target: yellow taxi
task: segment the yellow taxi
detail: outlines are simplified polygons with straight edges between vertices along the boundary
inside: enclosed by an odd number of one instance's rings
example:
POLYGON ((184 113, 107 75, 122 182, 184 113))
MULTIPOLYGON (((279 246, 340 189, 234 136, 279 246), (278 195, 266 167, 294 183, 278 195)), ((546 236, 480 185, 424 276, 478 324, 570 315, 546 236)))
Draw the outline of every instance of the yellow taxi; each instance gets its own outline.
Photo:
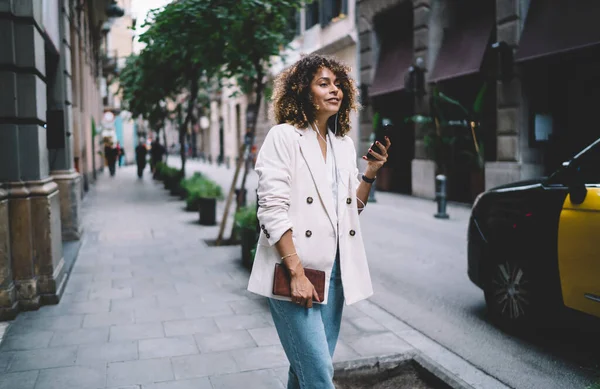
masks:
POLYGON ((468 231, 468 274, 471 281, 483 290, 489 313, 498 324, 519 327, 563 307, 600 318, 600 138, 569 160, 563 163, 563 167, 547 178, 513 183, 489 190, 477 197, 472 208, 468 231))

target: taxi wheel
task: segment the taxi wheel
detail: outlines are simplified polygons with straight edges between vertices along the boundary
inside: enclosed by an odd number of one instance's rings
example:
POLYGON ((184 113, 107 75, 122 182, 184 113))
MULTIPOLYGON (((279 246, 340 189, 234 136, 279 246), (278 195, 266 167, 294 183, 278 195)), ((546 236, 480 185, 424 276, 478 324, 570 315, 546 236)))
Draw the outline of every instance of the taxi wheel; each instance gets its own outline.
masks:
POLYGON ((485 298, 488 309, 493 321, 497 324, 507 329, 518 329, 523 328, 532 323, 536 317, 539 309, 535 292, 535 288, 534 275, 532 270, 526 266, 516 261, 507 260, 509 261, 500 261, 492 265, 490 269, 485 291, 485 298))

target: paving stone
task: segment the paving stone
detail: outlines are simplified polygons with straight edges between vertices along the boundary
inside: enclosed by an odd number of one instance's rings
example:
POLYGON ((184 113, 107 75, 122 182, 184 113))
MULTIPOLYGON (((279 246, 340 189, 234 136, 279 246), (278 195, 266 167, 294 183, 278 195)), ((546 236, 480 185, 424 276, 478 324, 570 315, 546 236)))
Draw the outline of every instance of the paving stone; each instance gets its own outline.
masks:
POLYGON ((52 316, 67 315, 90 314, 109 312, 109 306, 110 308, 109 300, 93 300, 95 301, 76 302, 66 305, 60 305, 52 307, 44 307, 51 309, 40 310, 40 316, 52 316))
POLYGON ((134 340, 156 338, 160 338, 165 336, 162 324, 157 322, 155 323, 149 323, 126 325, 119 325, 110 327, 109 342, 118 342, 126 340, 134 340))
POLYGON ((14 355, 14 352, 0 352, 0 373, 4 372, 8 367, 14 355))
POLYGON ((359 359, 362 357, 358 353, 344 342, 340 340, 338 340, 335 351, 333 359, 334 362, 350 361, 352 360, 359 359))
POLYGON ((195 318, 199 318, 221 316, 225 316, 235 314, 231 307, 226 304, 214 302, 206 302, 200 303, 196 302, 196 303, 188 305, 184 305, 182 308, 184 312, 186 318, 192 319, 195 318))
POLYGON ((288 366, 272 369, 270 369, 273 374, 281 381, 285 388, 287 386, 289 370, 289 365, 286 365, 288 366))
POLYGON ((199 351, 193 336, 190 335, 186 336, 140 340, 139 343, 139 353, 140 359, 146 359, 164 357, 170 357, 187 355, 198 354, 199 351))
POLYGON ((116 325, 122 325, 133 324, 135 320, 133 312, 107 312, 103 313, 93 314, 88 315, 84 318, 83 327, 86 328, 102 327, 116 325))
POLYGON ((97 363, 119 362, 139 359, 138 358, 138 342, 121 342, 117 343, 111 343, 99 345, 94 345, 80 346, 78 349, 76 363, 78 365, 87 365, 97 363))
POLYGON ((205 354, 172 358, 172 363, 176 380, 184 379, 204 377, 211 375, 215 375, 233 373, 239 371, 235 359, 228 353, 211 353, 205 354))
POLYGON ((231 352, 235 359, 239 367, 240 371, 254 370, 272 368, 284 366, 288 364, 287 358, 282 348, 277 346, 270 346, 266 347, 263 347, 235 350, 231 352))
POLYGON ((56 316, 44 318, 36 317, 30 317, 15 323, 16 325, 11 326, 10 331, 12 334, 23 333, 30 333, 33 331, 54 331, 58 330, 60 331, 81 328, 84 315, 66 315, 62 316, 56 316))
POLYGON ((214 389, 229 389, 250 388, 273 389, 284 389, 282 382, 271 372, 267 370, 262 370, 258 371, 254 371, 221 376, 209 377, 214 389))
POLYGON ((380 356, 404 353, 412 350, 412 347, 394 334, 389 332, 385 333, 364 336, 348 342, 349 346, 362 356, 380 356))
POLYGON ((156 359, 133 361, 110 363, 108 365, 108 375, 107 386, 119 386, 151 384, 156 382, 173 380, 174 378, 171 362, 169 358, 156 359))
POLYGON ((66 331, 56 331, 50 343, 50 347, 87 344, 94 343, 104 343, 108 342, 109 330, 108 326, 101 328, 81 329, 66 331))
POLYGON ((259 314, 255 314, 251 315, 237 315, 223 316, 215 317, 215 321, 217 325, 223 332, 227 331, 236 330, 258 328, 266 327, 270 324, 263 315, 259 314))
POLYGON ((114 288, 93 288, 90 292, 89 296, 89 300, 106 299, 127 299, 133 297, 133 293, 131 288, 123 287, 125 288, 114 288))
POLYGON ((121 299, 111 300, 110 308, 111 312, 124 311, 128 311, 132 312, 138 309, 153 309, 158 307, 157 299, 154 295, 149 297, 137 297, 125 299, 121 299))
POLYGON ((205 378, 200 378, 188 380, 181 380, 152 384, 148 385, 144 385, 142 389, 214 389, 208 377, 203 377, 205 378))
POLYGON ((267 327, 263 328, 249 329, 248 331, 258 346, 268 346, 279 345, 281 344, 275 327, 267 327))
POLYGON ((184 311, 180 308, 174 307, 172 308, 158 308, 143 310, 135 310, 135 319, 136 323, 159 322, 175 320, 185 319, 184 311))
MULTIPOLYGON (((259 300, 238 301, 229 303, 232 308, 236 314, 244 315, 251 314, 255 313, 268 312, 269 310, 266 299, 261 299, 259 300)), ((246 278, 248 277, 246 274, 246 278)))
POLYGON ((355 327, 360 331, 368 333, 377 332, 383 332, 387 329, 381 325, 371 318, 369 317, 363 317, 361 318, 356 318, 350 320, 355 327))
POLYGON ((195 338, 199 348, 202 353, 206 353, 231 350, 243 348, 256 347, 256 343, 246 330, 240 330, 238 331, 230 331, 209 335, 196 335, 195 338))
POLYGON ((36 350, 20 351, 16 352, 10 365, 8 370, 12 372, 59 367, 64 367, 74 365, 76 358, 77 346, 70 346, 68 347, 64 347, 48 348, 36 350))
POLYGON ((29 371, 13 373, 3 374, 0 380, 0 389, 34 389, 35 384, 37 380, 39 372, 38 370, 32 370, 34 371, 29 371))
POLYGON ((19 350, 41 349, 48 346, 52 337, 55 332, 49 331, 33 331, 26 333, 21 333, 13 335, 12 333, 7 334, 2 343, 0 350, 4 351, 19 350))
POLYGON ((106 387, 106 363, 93 366, 75 366, 59 368, 40 370, 39 377, 35 389, 94 389, 106 387))
POLYGON ((163 323, 166 336, 190 335, 197 334, 215 334, 221 332, 212 318, 206 318, 204 319, 183 320, 169 321, 163 323))

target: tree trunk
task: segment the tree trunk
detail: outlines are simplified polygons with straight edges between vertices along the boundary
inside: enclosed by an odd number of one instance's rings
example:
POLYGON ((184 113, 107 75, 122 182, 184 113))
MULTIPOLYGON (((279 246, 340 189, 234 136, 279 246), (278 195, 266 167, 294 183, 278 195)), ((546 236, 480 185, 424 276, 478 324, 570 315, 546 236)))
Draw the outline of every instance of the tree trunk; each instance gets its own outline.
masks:
POLYGON ((180 126, 179 131, 180 151, 182 166, 181 170, 184 177, 185 177, 185 171, 186 155, 185 144, 187 129, 187 127, 191 120, 193 113, 193 108, 197 97, 198 91, 198 77, 194 75, 191 80, 190 85, 190 97, 188 103, 188 107, 186 116, 184 121, 182 125, 180 126))
MULTIPOLYGON (((257 73, 256 84, 256 98, 254 106, 254 114, 250 123, 247 123, 250 129, 251 139, 250 143, 248 146, 250 149, 254 144, 256 132, 256 127, 260 105, 262 98, 264 87, 262 67, 257 63, 256 69, 257 73)), ((241 185, 240 196, 244 194, 246 180, 250 164, 250 160, 251 156, 248 151, 247 161, 246 159, 244 168, 245 167, 241 185)), ((236 213, 239 208, 240 201, 238 201, 236 205, 236 213)))

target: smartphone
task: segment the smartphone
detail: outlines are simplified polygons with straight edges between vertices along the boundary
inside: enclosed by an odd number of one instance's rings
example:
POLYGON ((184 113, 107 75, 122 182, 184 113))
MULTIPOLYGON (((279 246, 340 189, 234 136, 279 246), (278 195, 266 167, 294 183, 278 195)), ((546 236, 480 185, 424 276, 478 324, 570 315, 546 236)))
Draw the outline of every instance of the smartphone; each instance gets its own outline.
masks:
MULTIPOLYGON (((383 127, 381 131, 380 130, 376 136, 375 141, 370 147, 374 152, 378 153, 382 152, 381 151, 379 147, 376 143, 377 141, 384 145, 386 144, 385 136, 386 137, 393 126, 390 121, 384 119, 383 127)), ((368 160, 375 160, 375 157, 371 155, 371 154, 367 152, 366 156, 368 160)))

